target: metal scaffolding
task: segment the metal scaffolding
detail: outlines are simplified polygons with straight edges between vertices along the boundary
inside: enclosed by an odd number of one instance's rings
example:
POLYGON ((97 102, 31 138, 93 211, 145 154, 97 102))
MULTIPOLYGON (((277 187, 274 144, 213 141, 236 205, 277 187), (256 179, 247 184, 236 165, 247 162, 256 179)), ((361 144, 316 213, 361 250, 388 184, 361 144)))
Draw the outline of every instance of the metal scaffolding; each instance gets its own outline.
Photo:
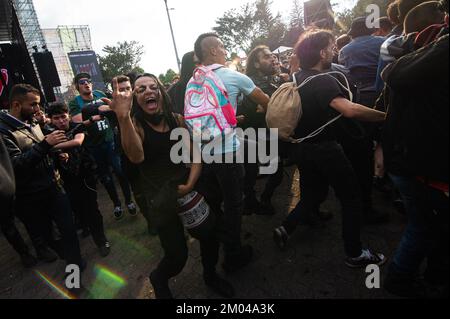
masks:
POLYGON ((68 53, 72 52, 92 50, 91 36, 89 26, 84 25, 82 26, 59 26, 55 29, 44 29, 42 30, 48 49, 52 52, 61 82, 61 88, 65 96, 73 96, 72 80, 74 76, 72 68, 68 57, 68 53))
POLYGON ((38 79, 42 89, 43 88, 41 80, 35 63, 32 57, 32 53, 36 51, 32 48, 37 46, 38 50, 47 45, 46 44, 32 0, 12 0, 17 16, 22 33, 30 56, 38 79))

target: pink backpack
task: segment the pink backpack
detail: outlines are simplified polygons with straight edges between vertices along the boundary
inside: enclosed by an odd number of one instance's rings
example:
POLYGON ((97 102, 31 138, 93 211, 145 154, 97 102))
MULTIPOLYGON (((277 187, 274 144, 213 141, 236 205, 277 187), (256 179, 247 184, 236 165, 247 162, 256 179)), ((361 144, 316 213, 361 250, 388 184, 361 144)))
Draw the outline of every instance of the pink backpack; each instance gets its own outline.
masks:
POLYGON ((188 128, 193 135, 197 137, 201 137, 202 142, 207 143, 211 141, 217 136, 221 135, 225 130, 235 128, 237 124, 235 111, 229 100, 227 91, 221 79, 216 75, 214 71, 223 67, 223 65, 215 64, 208 66, 200 66, 194 72, 193 76, 187 85, 185 99, 185 120, 188 128))

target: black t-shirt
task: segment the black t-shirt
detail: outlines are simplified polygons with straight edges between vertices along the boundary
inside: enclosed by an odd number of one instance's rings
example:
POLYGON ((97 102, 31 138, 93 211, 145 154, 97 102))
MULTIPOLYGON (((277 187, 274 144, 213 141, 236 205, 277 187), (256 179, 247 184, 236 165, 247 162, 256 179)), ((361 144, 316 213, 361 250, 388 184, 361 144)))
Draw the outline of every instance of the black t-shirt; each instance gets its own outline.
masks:
MULTIPOLYGON (((346 97, 344 90, 338 83, 336 79, 329 75, 324 74, 313 79, 299 90, 302 102, 303 114, 301 119, 295 131, 295 138, 304 138, 325 124, 340 114, 330 106, 331 101, 339 96, 346 97)), ((327 141, 333 141, 336 139, 333 130, 333 123, 325 128, 324 131, 317 136, 306 141, 306 142, 315 143, 327 141)), ((299 85, 305 81, 309 77, 320 74, 320 72, 311 70, 305 70, 296 74, 296 78, 299 85)))

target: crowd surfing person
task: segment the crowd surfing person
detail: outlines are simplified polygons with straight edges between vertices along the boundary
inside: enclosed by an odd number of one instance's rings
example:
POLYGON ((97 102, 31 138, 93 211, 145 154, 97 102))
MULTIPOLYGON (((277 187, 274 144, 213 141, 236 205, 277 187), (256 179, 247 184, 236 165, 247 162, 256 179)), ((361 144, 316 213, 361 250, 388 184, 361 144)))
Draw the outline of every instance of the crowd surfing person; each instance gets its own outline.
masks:
MULTIPOLYGON (((108 102, 111 108, 117 116, 120 127, 122 145, 125 153, 131 162, 138 165, 142 177, 152 222, 156 229, 165 255, 155 270, 151 271, 150 278, 157 299, 169 299, 173 297, 169 287, 169 279, 179 274, 185 266, 188 256, 188 252, 183 225, 177 214, 178 206, 172 205, 178 198, 193 192, 201 173, 202 163, 193 163, 189 169, 183 164, 174 164, 170 156, 171 149, 177 142, 170 139, 171 134, 174 129, 185 126, 182 117, 173 113, 171 109, 171 103, 164 87, 154 75, 145 74, 136 78, 133 91, 119 92, 116 78, 113 83, 114 89, 113 100, 108 102), (137 107, 133 119, 131 115, 134 95, 136 99, 137 107)), ((203 269, 203 275, 205 284, 221 295, 230 298, 234 295, 234 288, 217 274, 216 269, 219 253, 219 242, 214 231, 214 227, 209 227, 195 235, 200 241, 203 269)), ((211 214, 209 222, 214 224, 215 215, 211 214)), ((195 152, 195 148, 191 144, 190 148, 195 152)))

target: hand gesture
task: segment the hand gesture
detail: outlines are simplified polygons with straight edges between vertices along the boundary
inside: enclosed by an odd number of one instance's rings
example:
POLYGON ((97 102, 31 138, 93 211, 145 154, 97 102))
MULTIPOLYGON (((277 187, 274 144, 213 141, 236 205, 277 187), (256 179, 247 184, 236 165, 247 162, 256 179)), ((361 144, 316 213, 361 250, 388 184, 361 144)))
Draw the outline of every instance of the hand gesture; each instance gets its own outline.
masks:
POLYGON ((45 141, 51 146, 54 146, 63 143, 67 141, 67 138, 64 132, 59 130, 57 131, 55 131, 45 137, 45 141))
POLYGON ((126 91, 120 92, 118 85, 117 77, 113 79, 113 89, 114 87, 113 95, 113 99, 112 101, 106 98, 103 98, 102 101, 108 105, 110 109, 114 112, 118 118, 123 118, 128 117, 131 111, 133 100, 133 91, 126 91))

